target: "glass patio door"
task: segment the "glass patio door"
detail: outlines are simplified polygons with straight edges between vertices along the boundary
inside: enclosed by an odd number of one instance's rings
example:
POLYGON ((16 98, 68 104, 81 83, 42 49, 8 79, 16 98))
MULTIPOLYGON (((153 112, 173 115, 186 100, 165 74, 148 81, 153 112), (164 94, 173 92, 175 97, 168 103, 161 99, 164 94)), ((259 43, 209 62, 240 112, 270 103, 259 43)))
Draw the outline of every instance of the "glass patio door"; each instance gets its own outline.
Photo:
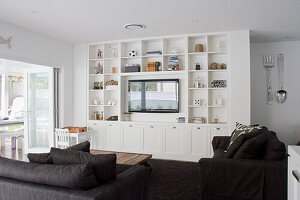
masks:
POLYGON ((50 148, 54 143, 54 134, 53 136, 54 128, 54 97, 53 68, 49 68, 45 67, 45 69, 34 69, 26 70, 25 79, 26 92, 25 93, 25 108, 24 135, 25 151, 26 153, 35 152, 48 152, 50 148))

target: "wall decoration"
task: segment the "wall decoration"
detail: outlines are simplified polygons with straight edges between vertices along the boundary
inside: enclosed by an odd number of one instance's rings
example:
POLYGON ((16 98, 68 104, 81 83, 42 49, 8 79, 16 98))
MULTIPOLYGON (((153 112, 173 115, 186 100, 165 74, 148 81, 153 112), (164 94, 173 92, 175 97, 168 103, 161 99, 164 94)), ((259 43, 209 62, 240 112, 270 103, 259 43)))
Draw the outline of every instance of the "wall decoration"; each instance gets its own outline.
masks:
POLYGON ((4 39, 1 35, 0 38, 0 44, 6 44, 8 48, 11 48, 11 43, 10 45, 12 37, 11 36, 6 39, 4 39))

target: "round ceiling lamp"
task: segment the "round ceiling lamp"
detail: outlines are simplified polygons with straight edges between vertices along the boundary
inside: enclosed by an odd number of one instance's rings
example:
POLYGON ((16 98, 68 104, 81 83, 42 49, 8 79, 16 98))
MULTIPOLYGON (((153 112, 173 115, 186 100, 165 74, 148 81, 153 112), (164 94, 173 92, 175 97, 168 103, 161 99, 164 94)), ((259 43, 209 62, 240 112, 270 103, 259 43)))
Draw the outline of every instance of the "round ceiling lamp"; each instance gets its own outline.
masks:
POLYGON ((145 27, 145 25, 133 23, 129 24, 124 25, 125 29, 130 30, 143 30, 145 27))

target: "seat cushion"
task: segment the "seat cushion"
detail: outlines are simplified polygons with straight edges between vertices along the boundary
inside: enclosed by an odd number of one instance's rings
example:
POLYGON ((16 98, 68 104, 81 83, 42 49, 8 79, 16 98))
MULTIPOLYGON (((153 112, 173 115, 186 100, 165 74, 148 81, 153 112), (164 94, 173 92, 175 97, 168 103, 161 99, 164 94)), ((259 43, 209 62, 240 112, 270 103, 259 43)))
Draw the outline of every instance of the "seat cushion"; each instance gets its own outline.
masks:
MULTIPOLYGON (((30 162, 34 163, 45 164, 53 164, 53 160, 51 154, 52 153, 38 153, 40 154, 34 153, 29 153, 27 156, 30 162)), ((73 150, 86 152, 90 152, 90 142, 88 141, 86 141, 69 147, 66 149, 73 150)))
POLYGON ((111 154, 93 155, 87 152, 76 151, 64 149, 51 148, 51 152, 54 164, 68 164, 87 163, 91 163, 99 183, 102 183, 116 178, 116 156, 115 154, 111 154))
POLYGON ((231 140, 227 150, 225 152, 225 158, 233 158, 235 154, 239 149, 245 141, 249 139, 257 136, 261 134, 265 131, 267 131, 267 128, 263 126, 256 125, 252 125, 248 126, 237 123, 237 126, 231 137, 231 140))
POLYGON ((225 149, 216 149, 214 152, 213 158, 224 158, 225 152, 224 153, 225 149))
POLYGON ((42 184, 62 187, 74 189, 90 189, 97 186, 98 184, 91 164, 85 163, 87 164, 62 165, 56 165, 40 164, 18 161, 0 157, 0 176, 3 177, 25 181, 29 182, 42 184))

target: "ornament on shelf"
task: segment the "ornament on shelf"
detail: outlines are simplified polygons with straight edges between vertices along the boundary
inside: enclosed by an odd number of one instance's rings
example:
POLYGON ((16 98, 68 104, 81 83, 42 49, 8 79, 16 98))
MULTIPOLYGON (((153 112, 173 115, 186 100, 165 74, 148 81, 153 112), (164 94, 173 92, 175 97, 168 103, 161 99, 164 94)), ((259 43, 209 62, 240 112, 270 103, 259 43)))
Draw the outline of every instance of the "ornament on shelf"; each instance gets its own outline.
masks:
POLYGON ((169 58, 168 65, 168 69, 166 70, 171 71, 177 71, 181 69, 181 67, 180 60, 178 56, 172 56, 169 58))
POLYGON ((199 63, 196 63, 195 66, 195 70, 201 70, 201 67, 199 63))
POLYGON ((101 49, 98 49, 97 52, 97 57, 98 59, 102 59, 102 53, 101 49))
POLYGON ((93 105, 98 105, 98 101, 97 98, 94 98, 93 103, 93 105))
POLYGON ((215 62, 214 62, 210 64, 209 69, 212 70, 225 70, 227 68, 226 64, 223 63, 219 64, 215 62))
POLYGON ((109 47, 111 48, 112 56, 113 58, 117 58, 118 56, 118 49, 116 48, 109 47))
POLYGON ((195 44, 195 52, 203 52, 204 48, 203 49, 203 44, 195 44))
POLYGON ((138 55, 138 51, 136 50, 131 50, 129 53, 129 57, 137 57, 138 55))
POLYGON ((194 106, 200 106, 201 104, 201 99, 193 99, 193 102, 194 106))
POLYGON ((103 74, 103 67, 101 63, 97 63, 99 64, 95 67, 95 74, 103 74))

